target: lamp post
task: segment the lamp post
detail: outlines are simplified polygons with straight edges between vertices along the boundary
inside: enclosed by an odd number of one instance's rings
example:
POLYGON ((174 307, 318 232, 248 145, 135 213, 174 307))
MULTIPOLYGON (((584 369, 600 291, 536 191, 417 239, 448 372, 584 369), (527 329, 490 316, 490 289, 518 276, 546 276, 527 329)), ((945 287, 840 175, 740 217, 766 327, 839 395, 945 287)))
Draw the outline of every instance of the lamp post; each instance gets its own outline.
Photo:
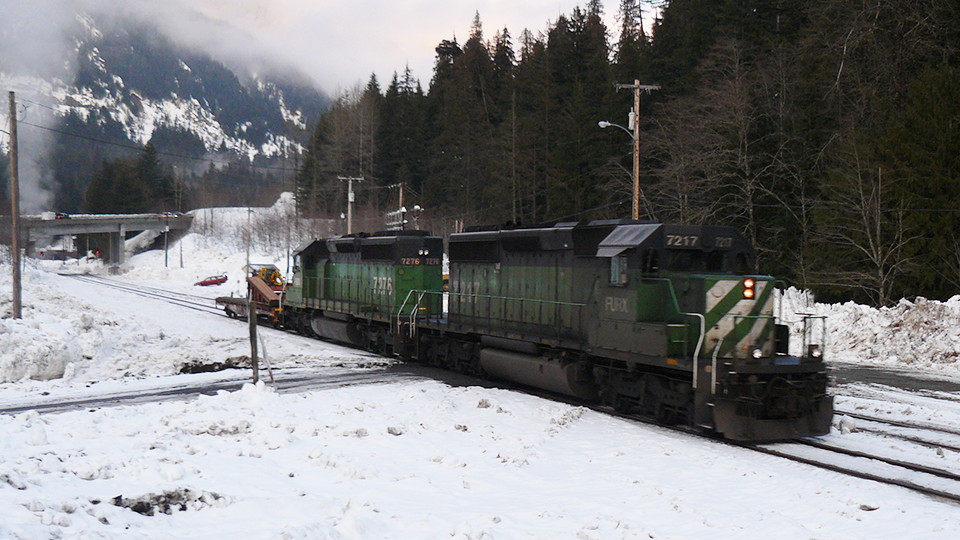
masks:
POLYGON ((598 125, 602 128, 611 126, 615 126, 627 132, 631 137, 633 141, 633 177, 634 183, 632 213, 632 219, 639 219, 639 130, 640 94, 641 90, 648 93, 654 90, 659 90, 661 85, 641 85, 639 80, 635 80, 633 84, 614 84, 618 91, 623 88, 634 90, 634 107, 629 116, 630 130, 620 125, 604 121, 600 121, 598 125))
POLYGON ((600 128, 606 128, 611 126, 619 128, 624 131, 632 138, 633 144, 633 179, 634 187, 633 192, 632 219, 638 219, 639 215, 639 136, 635 133, 637 130, 637 123, 632 112, 630 113, 630 122, 635 131, 632 131, 622 125, 616 124, 606 121, 600 121, 598 124, 600 128))

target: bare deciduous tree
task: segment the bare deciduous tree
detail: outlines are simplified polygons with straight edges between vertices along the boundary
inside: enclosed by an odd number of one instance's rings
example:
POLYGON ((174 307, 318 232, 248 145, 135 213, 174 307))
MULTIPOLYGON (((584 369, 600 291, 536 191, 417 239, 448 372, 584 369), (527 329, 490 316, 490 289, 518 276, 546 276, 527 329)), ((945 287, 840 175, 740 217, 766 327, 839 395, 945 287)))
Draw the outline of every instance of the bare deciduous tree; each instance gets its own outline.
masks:
POLYGON ((865 294, 877 305, 889 305, 893 299, 893 293, 898 278, 908 272, 913 264, 911 259, 906 255, 908 244, 917 238, 905 223, 903 202, 891 201, 887 194, 890 186, 885 186, 882 168, 874 171, 864 164, 856 144, 848 139, 850 151, 849 161, 826 182, 822 204, 817 213, 819 226, 815 242, 822 247, 820 268, 814 277, 821 285, 857 290, 865 294))

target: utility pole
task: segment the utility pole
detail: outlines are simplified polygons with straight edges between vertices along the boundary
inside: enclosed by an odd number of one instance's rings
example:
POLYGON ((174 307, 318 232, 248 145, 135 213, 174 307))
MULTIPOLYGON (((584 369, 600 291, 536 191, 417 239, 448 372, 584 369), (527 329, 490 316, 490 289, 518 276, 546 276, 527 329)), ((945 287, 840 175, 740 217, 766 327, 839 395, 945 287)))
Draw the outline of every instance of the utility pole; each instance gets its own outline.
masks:
POLYGON ((634 149, 633 156, 633 166, 634 188, 633 194, 632 217, 635 220, 639 218, 639 129, 640 103, 641 105, 640 94, 641 90, 649 93, 654 90, 660 90, 660 85, 641 85, 639 80, 635 80, 633 84, 615 84, 616 90, 625 89, 630 89, 634 90, 634 106, 632 116, 632 124, 634 149))
POLYGON ((348 197, 347 220, 347 235, 352 234, 352 210, 355 197, 352 187, 353 181, 363 182, 364 178, 362 177, 347 177, 337 176, 340 181, 348 180, 348 197))
POLYGON ((12 318, 17 319, 22 319, 21 280, 20 232, 19 178, 17 121, 15 92, 11 91, 9 95, 9 104, 10 126, 9 130, 10 140, 10 183, 12 207, 12 243, 11 248, 12 252, 13 282, 13 295, 12 318))
POLYGON ((405 183, 401 182, 399 188, 399 209, 398 207, 399 214, 399 226, 400 230, 405 230, 405 209, 403 203, 403 198, 404 184, 405 183))

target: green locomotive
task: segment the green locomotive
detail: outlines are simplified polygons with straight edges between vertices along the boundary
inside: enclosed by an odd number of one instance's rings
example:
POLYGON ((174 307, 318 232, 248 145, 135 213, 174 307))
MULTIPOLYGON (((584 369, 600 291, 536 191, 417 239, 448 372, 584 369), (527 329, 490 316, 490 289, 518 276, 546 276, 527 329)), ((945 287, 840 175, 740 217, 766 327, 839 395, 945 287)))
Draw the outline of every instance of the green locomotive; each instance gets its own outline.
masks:
POLYGON ((394 353, 393 324, 401 318, 438 316, 442 309, 441 300, 435 296, 427 299, 411 297, 411 291, 421 290, 441 291, 442 285, 443 239, 421 231, 398 231, 315 240, 298 247, 295 252, 293 278, 285 290, 283 316, 284 326, 300 332, 354 345, 382 354, 394 353))
POLYGON ((751 246, 730 227, 683 226, 620 220, 557 224, 553 227, 504 230, 476 230, 450 236, 450 288, 446 320, 420 322, 418 356, 429 363, 476 372, 590 400, 599 399, 620 411, 636 412, 669 422, 702 426, 738 440, 784 439, 828 433, 832 416, 832 397, 826 393, 828 380, 813 319, 806 321, 802 356, 788 356, 788 329, 775 321, 775 279, 752 274, 756 256, 751 246))

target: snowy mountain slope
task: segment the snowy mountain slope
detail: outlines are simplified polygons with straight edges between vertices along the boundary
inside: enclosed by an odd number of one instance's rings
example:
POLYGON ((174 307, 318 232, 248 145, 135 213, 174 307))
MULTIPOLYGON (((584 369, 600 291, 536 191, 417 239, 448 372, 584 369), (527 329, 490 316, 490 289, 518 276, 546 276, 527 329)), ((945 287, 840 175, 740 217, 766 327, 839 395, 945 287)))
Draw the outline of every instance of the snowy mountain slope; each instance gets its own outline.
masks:
POLYGON ((74 78, 70 85, 50 80, 48 95, 60 114, 76 113, 87 122, 102 125, 112 122, 118 123, 130 141, 140 144, 148 143, 157 129, 163 127, 186 133, 202 142, 205 151, 227 150, 250 158, 277 156, 287 148, 295 149, 297 143, 288 136, 295 130, 305 130, 308 123, 316 118, 324 104, 324 98, 306 85, 250 73, 236 72, 208 55, 176 45, 154 28, 133 22, 103 32, 92 17, 78 14, 75 29, 75 59, 68 69, 72 69, 74 78))
POLYGON ((26 121, 57 129, 83 132, 83 136, 109 141, 122 140, 139 146, 153 141, 160 151, 194 158, 217 152, 249 158, 273 158, 298 152, 306 131, 327 104, 327 100, 305 76, 283 68, 246 67, 235 63, 229 66, 206 53, 177 44, 154 27, 142 22, 108 20, 102 28, 93 16, 79 12, 72 23, 60 28, 72 45, 56 71, 5 66, 0 61, 0 88, 18 93, 26 121))

